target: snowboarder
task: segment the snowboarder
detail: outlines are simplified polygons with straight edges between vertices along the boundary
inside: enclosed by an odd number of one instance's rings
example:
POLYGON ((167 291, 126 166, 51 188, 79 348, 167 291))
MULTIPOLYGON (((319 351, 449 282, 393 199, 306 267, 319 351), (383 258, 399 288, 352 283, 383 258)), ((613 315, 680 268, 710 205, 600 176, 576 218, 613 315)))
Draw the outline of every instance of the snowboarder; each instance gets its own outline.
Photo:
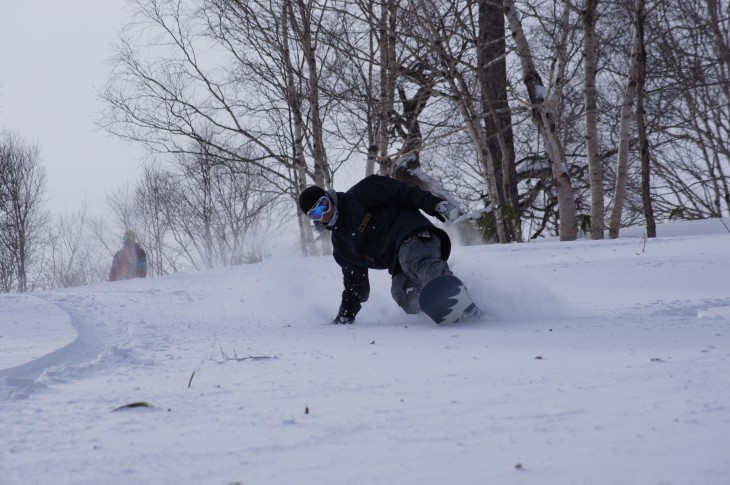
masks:
POLYGON ((109 281, 113 281, 129 279, 137 277, 144 278, 147 276, 147 257, 146 253, 139 243, 136 242, 136 235, 131 229, 124 232, 123 241, 123 248, 114 255, 109 277, 109 281))
MULTIPOLYGON (((338 313, 332 323, 343 324, 353 323, 362 303, 368 300, 370 290, 368 269, 387 269, 392 276, 391 296, 407 314, 420 313, 419 294, 425 285, 439 276, 452 275, 447 262, 451 247, 451 242, 446 232, 434 226, 418 209, 443 221, 454 221, 461 213, 457 206, 430 193, 388 177, 372 175, 360 181, 345 193, 310 185, 299 197, 299 208, 313 221, 318 231, 331 230, 334 259, 342 269, 344 288, 338 313)), ((458 321, 479 311, 472 305, 468 312, 458 316, 458 321)))

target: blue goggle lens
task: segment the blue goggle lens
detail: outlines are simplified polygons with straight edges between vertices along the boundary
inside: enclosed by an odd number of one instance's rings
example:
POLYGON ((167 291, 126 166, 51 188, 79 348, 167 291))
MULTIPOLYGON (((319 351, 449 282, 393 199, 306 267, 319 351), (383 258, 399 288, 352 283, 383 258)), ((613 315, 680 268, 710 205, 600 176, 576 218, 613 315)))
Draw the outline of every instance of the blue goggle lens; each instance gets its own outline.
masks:
POLYGON ((307 216, 313 221, 320 221, 331 209, 331 205, 329 200, 326 196, 322 196, 314 207, 307 212, 307 216))

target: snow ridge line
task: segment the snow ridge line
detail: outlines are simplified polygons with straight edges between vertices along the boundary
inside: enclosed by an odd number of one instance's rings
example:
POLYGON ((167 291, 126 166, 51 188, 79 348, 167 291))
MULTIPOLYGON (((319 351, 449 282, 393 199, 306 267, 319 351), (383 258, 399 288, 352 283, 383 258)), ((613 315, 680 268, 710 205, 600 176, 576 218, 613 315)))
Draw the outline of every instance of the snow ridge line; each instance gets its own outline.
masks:
POLYGON ((41 357, 15 367, 0 370, 0 395, 12 399, 26 399, 34 392, 45 389, 51 384, 67 382, 81 378, 106 366, 130 359, 132 351, 124 329, 110 322, 103 321, 96 310, 93 297, 77 295, 60 295, 48 294, 39 296, 51 303, 68 316, 71 324, 77 332, 77 337, 73 342, 41 357))

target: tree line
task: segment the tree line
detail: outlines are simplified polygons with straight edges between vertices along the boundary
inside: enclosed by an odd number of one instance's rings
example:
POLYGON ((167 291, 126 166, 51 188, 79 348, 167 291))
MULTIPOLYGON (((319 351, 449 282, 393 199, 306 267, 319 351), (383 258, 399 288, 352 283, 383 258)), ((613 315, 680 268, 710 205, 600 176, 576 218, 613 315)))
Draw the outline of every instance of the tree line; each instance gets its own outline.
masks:
MULTIPOLYGON (((728 182, 729 25, 727 0, 656 1, 647 9, 643 0, 528 1, 500 0, 382 0, 376 1, 236 0, 139 0, 136 17, 120 41, 115 68, 103 97, 108 109, 101 123, 114 134, 142 143, 157 153, 174 154, 205 146, 226 166, 250 166, 269 182, 272 190, 291 202, 308 183, 331 187, 341 167, 357 165, 363 176, 377 172, 447 194, 471 212, 486 236, 502 243, 555 234, 569 241, 588 228, 592 238, 617 237, 621 226, 643 222, 652 237, 656 219, 716 217, 729 212, 728 182)), ((307 222, 300 216, 301 247, 307 254, 315 251, 307 222)))
POLYGON ((145 146, 155 157, 131 192, 116 194, 110 199, 119 220, 135 213, 138 227, 155 254, 158 275, 179 270, 180 261, 194 268, 241 262, 241 235, 259 226, 273 212, 297 217, 301 252, 317 255, 322 249, 294 201, 307 185, 336 186, 343 173, 384 174, 423 187, 458 203, 469 215, 464 225, 478 232, 478 239, 503 243, 556 235, 568 242, 584 235, 597 239, 618 237, 623 226, 642 223, 653 238, 657 222, 678 218, 695 219, 730 215, 730 13, 727 0, 662 0, 645 5, 644 0, 526 0, 197 0, 136 0, 134 16, 120 35, 108 83, 100 94, 104 108, 98 123, 112 134, 145 146), (181 192, 190 197, 189 204, 181 202, 181 192))
POLYGON ((277 197, 268 192, 258 176, 247 172, 245 166, 236 171, 210 157, 181 155, 175 165, 151 163, 144 167, 142 176, 134 183, 120 187, 107 195, 108 215, 91 215, 85 205, 78 210, 64 214, 53 214, 45 207, 46 177, 38 148, 15 133, 3 130, 0 134, 0 292, 21 292, 83 285, 107 280, 113 255, 121 246, 124 229, 135 230, 148 255, 149 275, 156 276, 191 270, 198 270, 260 261, 264 253, 260 244, 262 234, 276 232, 276 220, 283 220, 277 197))

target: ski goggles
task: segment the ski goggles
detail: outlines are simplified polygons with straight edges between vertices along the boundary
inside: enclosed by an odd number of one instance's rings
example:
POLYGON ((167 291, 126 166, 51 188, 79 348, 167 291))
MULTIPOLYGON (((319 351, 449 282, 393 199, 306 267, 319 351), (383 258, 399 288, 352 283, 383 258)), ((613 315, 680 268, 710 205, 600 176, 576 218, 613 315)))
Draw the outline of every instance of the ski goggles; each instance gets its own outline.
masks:
POLYGON ((315 222, 321 221, 325 215, 331 211, 332 207, 331 202, 327 196, 321 196, 317 202, 307 213, 307 217, 311 220, 315 222))

